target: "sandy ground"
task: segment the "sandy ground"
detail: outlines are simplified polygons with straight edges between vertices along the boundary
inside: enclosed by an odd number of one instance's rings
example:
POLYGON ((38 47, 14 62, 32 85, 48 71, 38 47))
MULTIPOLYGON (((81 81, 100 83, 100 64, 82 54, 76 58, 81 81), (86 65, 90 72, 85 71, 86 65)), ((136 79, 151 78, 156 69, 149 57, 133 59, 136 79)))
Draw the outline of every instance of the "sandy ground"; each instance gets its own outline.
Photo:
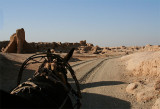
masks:
MULTIPOLYGON (((90 57, 88 56, 76 56, 72 59, 76 61, 70 63, 73 68, 80 83, 80 87, 82 92, 82 109, 150 109, 153 104, 147 103, 138 103, 132 95, 128 94, 125 90, 128 84, 129 84, 124 74, 126 71, 125 64, 120 60, 121 56, 109 57, 96 57, 95 55, 90 57)), ((33 54, 6 54, 0 53, 0 89, 10 92, 16 85, 17 76, 18 74, 21 63, 28 57, 32 55, 33 54)), ((23 80, 24 80, 30 77, 36 68, 38 66, 34 66, 27 69, 23 76, 23 80)), ((69 79, 69 80, 71 84, 73 83, 72 79, 69 79)), ((70 77, 69 73, 68 76, 70 77)))
POLYGON ((82 73, 80 74, 82 75, 77 75, 78 78, 81 83, 82 95, 83 96, 82 103, 83 104, 82 108, 93 109, 101 108, 106 109, 117 108, 122 109, 127 108, 129 109, 131 106, 130 101, 129 103, 127 95, 125 92, 126 83, 125 82, 121 80, 121 75, 123 69, 119 69, 119 64, 117 64, 117 57, 112 57, 114 58, 107 58, 94 60, 93 62, 87 63, 89 64, 84 66, 90 66, 90 68, 84 67, 80 68, 82 69, 78 71, 74 68, 77 74, 78 73, 82 73), (82 74, 83 72, 84 74, 83 76, 82 74))
POLYGON ((129 83, 127 79, 124 75, 126 71, 126 67, 124 62, 122 62, 120 58, 122 56, 116 56, 118 57, 114 57, 100 58, 84 62, 84 63, 77 66, 73 67, 76 73, 76 75, 81 84, 80 85, 82 93, 83 98, 82 99, 82 109, 150 109, 153 104, 154 103, 138 103, 133 95, 129 94, 126 92, 126 88, 129 83))

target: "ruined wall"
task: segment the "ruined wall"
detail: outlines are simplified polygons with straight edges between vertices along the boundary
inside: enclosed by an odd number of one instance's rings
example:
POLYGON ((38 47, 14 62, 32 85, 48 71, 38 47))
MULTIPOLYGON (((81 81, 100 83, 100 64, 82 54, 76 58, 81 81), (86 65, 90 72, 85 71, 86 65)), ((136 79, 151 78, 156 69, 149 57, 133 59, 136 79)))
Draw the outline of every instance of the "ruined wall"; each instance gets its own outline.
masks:
POLYGON ((9 41, 0 41, 0 51, 2 51, 9 43, 9 41))
MULTIPOLYGON (((23 46, 24 49, 23 50, 24 53, 31 52, 45 52, 48 48, 57 53, 63 52, 64 53, 70 52, 69 51, 72 47, 76 48, 76 53, 91 53, 96 54, 100 53, 102 54, 115 53, 122 52, 127 54, 128 53, 138 52, 147 51, 160 51, 160 45, 148 45, 140 47, 141 46, 134 46, 128 47, 124 46, 116 47, 101 47, 95 46, 92 44, 81 41, 78 43, 69 43, 53 42, 40 42, 36 43, 34 42, 28 43, 25 41, 23 41, 24 45, 23 46), (30 49, 31 48, 33 49, 30 49)), ((8 44, 9 46, 9 41, 1 41, 0 44, 0 50, 4 50, 4 47, 5 49, 8 44)), ((17 50, 18 49, 13 46, 14 45, 16 44, 12 43, 13 44, 10 49, 14 51, 17 50), (15 50, 13 50, 14 48, 15 50)), ((14 35, 15 34, 13 34, 10 39, 10 43, 12 39, 13 41, 14 35)), ((21 52, 21 47, 20 50, 21 52)))
POLYGON ((27 43, 24 39, 22 42, 18 42, 18 44, 22 47, 18 48, 17 46, 17 41, 15 41, 15 40, 11 35, 11 40, 9 41, 4 41, 0 42, 0 50, 4 51, 4 48, 7 49, 8 52, 11 52, 16 53, 16 50, 18 54, 19 53, 21 52, 25 53, 32 52, 44 52, 48 49, 53 49, 51 50, 57 53, 61 53, 59 52, 68 53, 71 48, 74 48, 78 51, 76 52, 83 53, 87 53, 91 51, 94 46, 93 44, 87 43, 83 44, 85 43, 68 43, 54 42, 48 43, 50 42, 42 42, 34 43, 36 42, 27 43), (19 50, 18 52, 17 49, 19 49, 19 50), (23 50, 22 48, 23 45, 23 50))
POLYGON ((10 41, 4 41, 0 42, 0 49, 2 52, 9 53, 27 53, 44 52, 48 50, 46 49, 51 49, 52 52, 59 53, 63 52, 64 53, 68 53, 71 48, 75 48, 76 49, 75 52, 78 53, 87 53, 100 54, 98 53, 105 54, 109 54, 118 53, 129 54, 134 52, 145 51, 160 51, 160 45, 153 45, 155 46, 150 45, 142 46, 143 47, 136 46, 128 47, 124 46, 116 47, 102 47, 94 46, 93 44, 89 43, 88 44, 86 40, 83 40, 78 43, 70 43, 52 42, 42 42, 34 43, 36 42, 28 43, 25 39, 25 32, 23 28, 19 29, 17 29, 15 33, 10 37, 10 41))
POLYGON ((48 49, 52 49, 53 51, 57 53, 61 52, 65 53, 70 52, 68 51, 72 48, 75 48, 77 51, 82 52, 89 52, 93 46, 93 44, 91 44, 85 43, 87 44, 81 43, 68 43, 54 42, 48 43, 50 42, 37 42, 39 43, 31 42, 33 43, 28 43, 32 46, 33 46, 36 52, 44 52, 48 49))
POLYGON ((25 43, 24 45, 25 39, 25 32, 23 28, 16 30, 16 35, 15 36, 16 40, 15 40, 17 43, 17 53, 21 53, 25 51, 23 51, 24 48, 22 47, 26 44, 28 43, 25 43))
POLYGON ((29 53, 34 52, 34 48, 30 46, 31 45, 27 43, 25 39, 25 32, 23 28, 19 29, 17 29, 16 32, 17 33, 15 33, 12 35, 11 35, 9 43, 8 43, 6 47, 6 45, 2 45, 1 47, 1 51, 5 53, 29 53))

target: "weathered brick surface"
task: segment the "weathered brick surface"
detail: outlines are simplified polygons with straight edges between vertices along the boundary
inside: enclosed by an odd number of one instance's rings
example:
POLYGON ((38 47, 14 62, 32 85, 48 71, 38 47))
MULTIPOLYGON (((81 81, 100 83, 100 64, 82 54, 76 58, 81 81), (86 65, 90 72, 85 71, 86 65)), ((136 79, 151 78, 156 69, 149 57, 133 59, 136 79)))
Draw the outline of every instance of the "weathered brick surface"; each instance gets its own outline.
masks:
POLYGON ((23 28, 19 29, 18 30, 17 28, 16 33, 13 34, 10 38, 10 40, 8 44, 7 43, 7 47, 4 43, 3 45, 4 42, 3 41, 0 45, 1 45, 1 51, 5 53, 27 53, 34 52, 34 48, 30 46, 31 45, 27 43, 25 39, 25 32, 23 28))

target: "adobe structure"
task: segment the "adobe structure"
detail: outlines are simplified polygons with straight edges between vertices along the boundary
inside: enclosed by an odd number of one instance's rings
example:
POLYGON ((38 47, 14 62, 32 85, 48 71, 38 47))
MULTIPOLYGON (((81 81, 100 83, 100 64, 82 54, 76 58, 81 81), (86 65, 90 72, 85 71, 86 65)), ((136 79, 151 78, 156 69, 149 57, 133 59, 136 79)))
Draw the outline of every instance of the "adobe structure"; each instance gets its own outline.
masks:
POLYGON ((25 39, 25 32, 23 28, 19 29, 17 29, 16 32, 17 33, 15 33, 10 37, 10 41, 6 47, 2 49, 2 52, 7 53, 30 53, 34 52, 34 49, 29 45, 25 39))
POLYGON ((129 54, 134 52, 149 51, 159 51, 160 49, 160 45, 148 45, 140 47, 141 46, 134 46, 128 47, 124 46, 116 47, 104 47, 94 46, 93 44, 89 43, 88 44, 86 40, 81 40, 80 42, 72 43, 67 42, 63 43, 59 42, 32 42, 28 43, 25 39, 25 32, 23 28, 16 30, 16 34, 15 32, 10 38, 10 41, 0 41, 0 52, 9 53, 32 53, 41 52, 45 52, 48 50, 46 49, 51 49, 52 53, 67 53, 71 50, 69 49, 75 48, 75 52, 78 53, 82 53, 99 54, 109 55, 112 54, 129 54))

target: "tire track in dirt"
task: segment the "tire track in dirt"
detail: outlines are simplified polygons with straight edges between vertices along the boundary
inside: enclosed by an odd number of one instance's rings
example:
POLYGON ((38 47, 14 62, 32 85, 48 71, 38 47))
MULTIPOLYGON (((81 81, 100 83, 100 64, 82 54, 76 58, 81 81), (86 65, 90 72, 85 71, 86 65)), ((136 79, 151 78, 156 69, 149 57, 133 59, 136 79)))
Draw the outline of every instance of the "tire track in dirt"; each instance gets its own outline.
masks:
MULTIPOLYGON (((80 84, 80 86, 82 93, 82 109, 91 109, 95 108, 95 109, 99 108, 104 109, 125 109, 123 108, 128 109, 130 108, 130 104, 128 101, 128 99, 125 90, 126 85, 120 78, 121 72, 123 72, 121 67, 120 67, 116 58, 122 57, 120 56, 116 56, 112 57, 109 57, 96 59, 91 61, 80 64, 72 68, 75 70, 76 76, 80 84)), ((75 88, 73 81, 71 81, 72 84, 75 88)))
POLYGON ((105 109, 129 109, 130 107, 130 103, 128 100, 125 90, 126 84, 120 79, 121 73, 122 71, 120 65, 119 67, 118 59, 115 59, 120 57, 112 57, 110 58, 106 58, 102 60, 93 68, 86 74, 78 81, 80 81, 80 85, 82 92, 82 109, 94 109, 92 108, 98 109, 96 108, 105 109))
MULTIPOLYGON (((96 73, 96 71, 102 67, 104 62, 107 60, 114 58, 117 58, 117 56, 113 56, 115 57, 111 57, 101 58, 95 59, 83 62, 80 64, 76 64, 75 68, 74 66, 73 69, 75 72, 77 78, 80 84, 84 83, 82 84, 84 84, 89 77, 90 79, 90 76, 96 73)), ((71 83, 73 83, 74 80, 72 79, 70 74, 68 74, 70 84, 71 83)), ((74 87, 75 87, 74 84, 72 84, 73 86, 74 87)))
POLYGON ((88 71, 90 74, 91 69, 92 69, 98 65, 96 64, 98 64, 104 59, 95 59, 95 60, 85 63, 79 65, 75 67, 73 67, 73 69, 75 72, 77 78, 79 81, 82 77, 83 79, 85 75, 88 75, 88 71))
POLYGON ((87 78, 89 78, 92 73, 93 72, 99 67, 102 65, 105 60, 106 60, 108 59, 104 59, 102 60, 98 63, 96 64, 98 65, 96 65, 89 70, 89 71, 85 73, 85 75, 80 78, 79 81, 80 83, 85 82, 87 78))
POLYGON ((80 65, 93 61, 97 60, 96 59, 92 59, 92 60, 83 61, 76 64, 72 65, 72 69, 73 68, 80 65))
MULTIPOLYGON (((107 56, 107 58, 103 58, 98 60, 98 59, 94 61, 99 61, 97 62, 96 63, 93 67, 92 65, 91 67, 79 80, 80 84, 81 83, 83 82, 84 84, 87 79, 87 78, 91 77, 89 76, 93 74, 91 73, 97 73, 95 72, 98 68, 99 70, 99 67, 101 67, 105 61, 111 59, 116 58, 120 57, 119 56, 117 57, 112 57, 108 58, 107 56)), ((91 64, 90 62, 89 64, 91 64)))
MULTIPOLYGON (((91 69, 95 68, 97 65, 98 64, 103 60, 105 59, 100 58, 102 59, 95 58, 97 59, 93 59, 88 61, 81 62, 79 65, 79 63, 74 65, 76 66, 74 68, 72 65, 72 67, 75 72, 75 74, 80 84, 80 79, 83 80, 81 79, 86 77, 86 75, 88 75, 91 71, 91 69)), ((73 85, 71 86, 75 88, 75 84, 73 79, 70 73, 69 72, 67 76, 68 76, 69 83, 70 83, 73 85)))

